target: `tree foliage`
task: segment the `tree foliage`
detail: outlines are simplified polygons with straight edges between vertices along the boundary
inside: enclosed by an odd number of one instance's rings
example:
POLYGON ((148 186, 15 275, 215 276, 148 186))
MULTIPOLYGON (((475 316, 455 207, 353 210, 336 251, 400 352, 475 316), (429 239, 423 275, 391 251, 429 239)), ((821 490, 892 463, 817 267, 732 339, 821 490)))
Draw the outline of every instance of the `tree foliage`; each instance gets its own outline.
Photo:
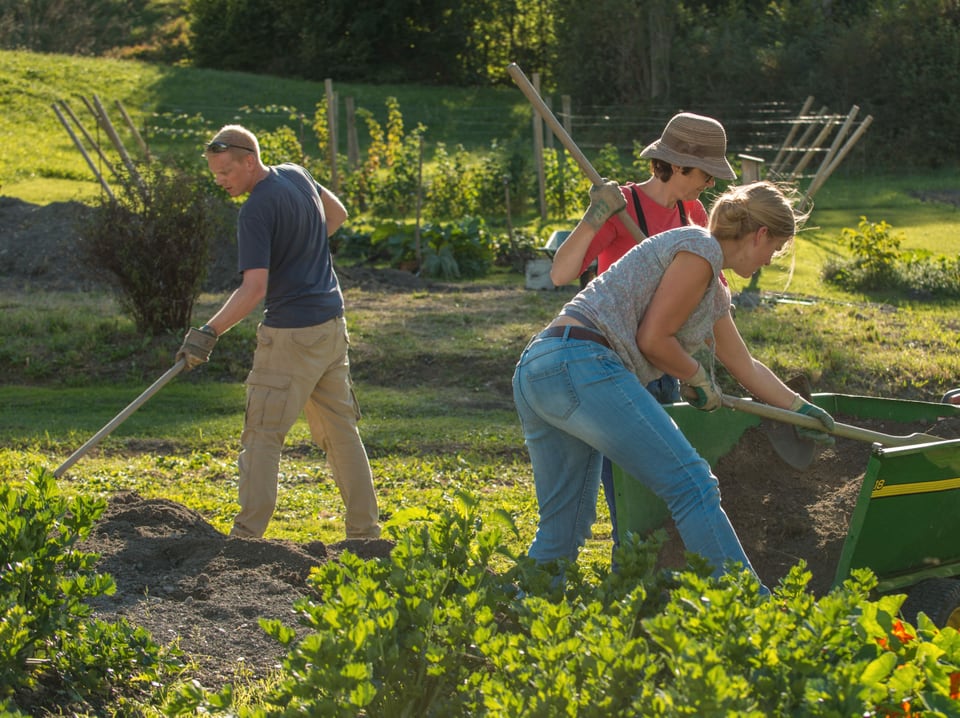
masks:
POLYGON ((165 62, 179 61, 186 56, 187 44, 182 20, 180 3, 149 0, 0 0, 0 47, 67 54, 96 55, 118 55, 165 62))

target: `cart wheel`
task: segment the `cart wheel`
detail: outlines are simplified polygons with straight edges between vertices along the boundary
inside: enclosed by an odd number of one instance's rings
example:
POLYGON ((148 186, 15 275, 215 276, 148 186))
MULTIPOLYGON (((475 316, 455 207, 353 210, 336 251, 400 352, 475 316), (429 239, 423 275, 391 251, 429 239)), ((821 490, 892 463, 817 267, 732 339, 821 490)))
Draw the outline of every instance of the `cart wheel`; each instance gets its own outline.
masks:
POLYGON ((935 578, 922 581, 911 588, 908 593, 907 598, 901 608, 901 613, 906 620, 915 625, 917 616, 922 611, 940 628, 949 627, 960 629, 960 581, 948 578, 935 578))
POLYGON ((960 388, 956 388, 949 391, 944 394, 941 400, 942 403, 956 404, 960 404, 960 388))

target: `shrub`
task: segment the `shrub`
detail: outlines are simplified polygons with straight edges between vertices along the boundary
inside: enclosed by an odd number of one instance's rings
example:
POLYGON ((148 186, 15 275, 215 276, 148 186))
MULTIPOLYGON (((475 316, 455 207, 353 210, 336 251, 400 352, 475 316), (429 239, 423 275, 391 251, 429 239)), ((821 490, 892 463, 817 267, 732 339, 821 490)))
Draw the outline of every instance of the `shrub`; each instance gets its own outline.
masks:
POLYGON ((7 481, 0 483, 0 554, 4 562, 0 576, 0 705, 26 704, 60 710, 76 700, 96 709, 153 694, 162 679, 181 667, 176 652, 159 649, 146 632, 123 621, 113 624, 91 619, 86 599, 114 592, 114 580, 93 570, 98 555, 78 550, 78 542, 87 537, 105 507, 103 500, 80 496, 69 501, 59 494, 53 475, 38 468, 21 486, 7 481))
POLYGON ((259 132, 257 137, 261 152, 261 159, 264 164, 272 165, 291 162, 303 165, 305 160, 302 146, 294 130, 288 126, 284 125, 272 131, 259 132))
POLYGON ((109 276, 123 310, 133 318, 139 331, 151 335, 185 330, 189 326, 193 306, 200 292, 207 270, 210 243, 225 229, 223 219, 226 205, 223 200, 205 190, 207 184, 191 175, 180 171, 169 172, 154 164, 145 174, 142 185, 131 180, 125 183, 116 200, 106 197, 90 212, 80 228, 80 249, 85 261, 96 270, 104 270, 109 276))
POLYGON ((474 168, 473 175, 476 192, 476 211, 478 215, 486 217, 496 217, 510 215, 522 215, 528 203, 528 198, 536 196, 535 187, 535 175, 529 159, 529 154, 519 142, 502 143, 495 140, 491 144, 490 150, 481 157, 478 166, 474 168), (506 202, 507 190, 509 190, 510 206, 506 202))
POLYGON ((547 148, 544 152, 545 178, 545 194, 547 205, 553 216, 564 218, 574 215, 578 217, 585 211, 588 200, 590 183, 574 160, 568 153, 547 148))
POLYGON ((424 217, 437 221, 475 213, 477 192, 473 179, 473 174, 468 165, 469 155, 462 146, 458 146, 453 154, 448 151, 444 143, 437 143, 434 156, 434 169, 427 184, 423 205, 424 217))
POLYGON ((922 298, 949 298, 960 297, 960 259, 934 256, 925 251, 901 253, 902 234, 892 234, 890 226, 885 220, 875 224, 862 215, 857 229, 845 228, 841 231, 841 241, 846 244, 852 255, 851 260, 827 262, 823 270, 824 279, 848 290, 871 291, 884 290, 922 298))
POLYGON ((538 236, 526 231, 514 229, 511 234, 501 234, 496 236, 493 241, 494 255, 494 265, 502 267, 508 267, 515 271, 520 272, 524 271, 526 260, 546 257, 539 249, 543 244, 538 236))

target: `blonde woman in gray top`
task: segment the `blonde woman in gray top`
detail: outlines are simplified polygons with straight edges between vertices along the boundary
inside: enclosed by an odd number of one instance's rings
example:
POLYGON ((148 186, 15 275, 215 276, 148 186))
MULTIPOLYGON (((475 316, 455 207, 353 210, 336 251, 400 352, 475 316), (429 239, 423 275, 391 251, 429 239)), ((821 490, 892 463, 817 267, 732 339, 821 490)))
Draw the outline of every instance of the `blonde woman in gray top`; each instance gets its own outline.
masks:
POLYGON ((829 430, 835 425, 830 414, 799 397, 748 351, 730 315, 730 290, 718 277, 727 268, 748 279, 791 241, 804 217, 796 213, 787 195, 772 183, 760 182, 730 189, 717 199, 710 212, 709 229, 691 226, 668 230, 633 248, 567 303, 557 318, 524 349, 513 378, 514 396, 532 463, 539 510, 539 524, 528 554, 537 561, 575 560, 595 521, 602 455, 607 457, 665 501, 688 551, 704 556, 719 576, 731 562, 753 569, 722 507, 716 476, 644 385, 665 373, 681 378, 683 398, 697 408, 713 412, 723 401, 712 370, 715 357, 748 392, 766 403, 813 416, 829 430))

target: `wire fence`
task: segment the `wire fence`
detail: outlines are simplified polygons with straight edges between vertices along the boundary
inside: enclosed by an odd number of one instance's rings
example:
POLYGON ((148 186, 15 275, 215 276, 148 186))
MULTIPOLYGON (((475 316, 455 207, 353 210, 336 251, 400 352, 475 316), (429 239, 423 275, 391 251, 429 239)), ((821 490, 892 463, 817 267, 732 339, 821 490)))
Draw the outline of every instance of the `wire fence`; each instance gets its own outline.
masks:
MULTIPOLYGON (((658 138, 668 119, 681 110, 715 117, 724 125, 728 136, 728 156, 746 155, 760 160, 768 170, 796 181, 813 178, 838 147, 831 146, 851 116, 812 106, 813 97, 804 102, 706 103, 693 107, 658 105, 574 106, 567 116, 561 108, 570 106, 569 98, 543 97, 585 155, 595 156, 603 147, 614 146, 624 157, 658 138)), ((437 144, 480 152, 502 142, 528 143, 533 152, 533 109, 521 99, 495 104, 401 100, 404 127, 408 132, 421 124, 427 128, 423 138, 428 157, 437 144)), ((273 105, 266 107, 197 106, 160 109, 148 118, 145 133, 150 138, 195 136, 199 145, 221 123, 238 122, 268 129, 287 124, 297 132, 306 153, 316 156, 320 153, 312 127, 314 108, 309 113, 290 107, 273 105)), ((843 162, 854 165, 865 160, 864 148, 850 146, 843 162)), ((348 130, 344 126, 337 130, 338 151, 346 155, 348 130)), ((354 129, 362 151, 370 143, 364 126, 354 129)), ((386 124, 385 107, 366 108, 381 125, 386 124)), ((559 148, 559 144, 546 127, 543 137, 545 146, 559 148)), ((337 124, 346 124, 343 102, 338 100, 337 124)), ((853 131, 868 118, 856 117, 847 131, 853 131)))

